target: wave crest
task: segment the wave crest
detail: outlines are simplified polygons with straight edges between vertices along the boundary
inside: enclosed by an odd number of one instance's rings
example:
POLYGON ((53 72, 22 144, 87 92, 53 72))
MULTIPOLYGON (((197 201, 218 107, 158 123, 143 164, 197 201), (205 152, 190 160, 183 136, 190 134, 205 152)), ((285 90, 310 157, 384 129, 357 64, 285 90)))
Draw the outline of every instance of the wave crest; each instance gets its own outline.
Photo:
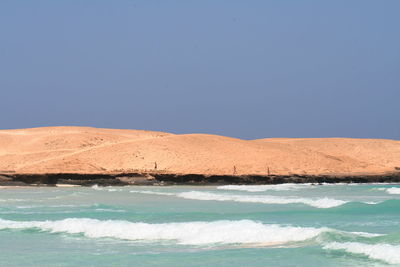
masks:
POLYGON ((275 191, 295 191, 300 189, 304 189, 313 188, 314 185, 310 184, 299 184, 288 183, 284 184, 280 184, 260 185, 228 185, 218 186, 217 189, 224 190, 232 190, 241 191, 254 192, 275 191))
POLYGON ((112 220, 103 221, 95 219, 81 218, 69 218, 64 220, 52 221, 13 221, 0 219, 0 230, 5 229, 37 229, 54 233, 82 234, 87 237, 92 238, 113 238, 126 240, 159 241, 174 241, 179 244, 190 245, 233 244, 248 244, 271 245, 308 240, 317 236, 323 232, 332 230, 325 228, 297 227, 264 224, 249 220, 230 221, 196 222, 171 223, 153 224, 137 222, 120 221, 112 220))
POLYGON ((400 245, 380 244, 367 244, 355 242, 347 242, 341 243, 337 242, 333 242, 327 244, 323 246, 324 249, 339 250, 343 250, 349 253, 360 254, 364 255, 372 259, 384 261, 390 264, 400 264, 400 245))
POLYGON ((380 190, 383 190, 390 194, 400 194, 400 187, 392 187, 390 188, 380 188, 380 190))
POLYGON ((246 203, 252 203, 275 204, 303 204, 311 206, 318 208, 330 208, 343 205, 348 201, 339 200, 325 197, 323 198, 312 198, 290 197, 282 196, 260 195, 245 195, 223 194, 207 192, 197 191, 192 191, 177 193, 171 193, 151 191, 145 190, 141 191, 137 190, 133 190, 129 192, 135 193, 150 194, 170 196, 180 197, 185 199, 200 200, 225 201, 230 201, 246 203))

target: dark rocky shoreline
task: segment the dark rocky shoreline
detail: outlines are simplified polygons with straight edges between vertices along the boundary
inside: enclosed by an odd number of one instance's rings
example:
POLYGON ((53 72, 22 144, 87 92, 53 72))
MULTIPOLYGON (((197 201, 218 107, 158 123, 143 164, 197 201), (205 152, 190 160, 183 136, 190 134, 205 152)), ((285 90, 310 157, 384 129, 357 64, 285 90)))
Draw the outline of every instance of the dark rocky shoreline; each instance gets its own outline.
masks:
POLYGON ((95 185, 104 186, 146 185, 214 185, 237 184, 244 184, 248 185, 265 184, 300 183, 396 183, 400 183, 400 172, 375 175, 296 175, 218 175, 184 174, 148 173, 131 173, 109 174, 69 174, 65 173, 43 174, 0 174, 0 186, 54 186, 58 184, 89 186, 95 185))

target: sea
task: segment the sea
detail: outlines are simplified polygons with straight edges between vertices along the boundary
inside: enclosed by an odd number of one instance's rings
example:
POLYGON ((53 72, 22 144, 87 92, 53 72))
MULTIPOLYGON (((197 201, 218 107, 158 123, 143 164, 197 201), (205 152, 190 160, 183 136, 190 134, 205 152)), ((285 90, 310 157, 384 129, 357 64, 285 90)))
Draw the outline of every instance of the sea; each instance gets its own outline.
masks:
POLYGON ((400 266, 400 184, 282 184, 278 185, 171 186, 83 187, 16 187, 0 189, 0 266, 8 267, 19 266, 159 266, 308 266, 400 266))

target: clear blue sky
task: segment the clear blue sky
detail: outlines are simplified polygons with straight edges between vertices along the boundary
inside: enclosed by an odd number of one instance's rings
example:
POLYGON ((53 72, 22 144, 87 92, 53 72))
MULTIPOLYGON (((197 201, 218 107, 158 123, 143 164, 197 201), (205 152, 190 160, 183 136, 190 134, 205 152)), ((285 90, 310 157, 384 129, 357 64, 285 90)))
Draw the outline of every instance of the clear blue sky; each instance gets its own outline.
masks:
POLYGON ((64 125, 79 125, 99 127, 159 130, 180 133, 212 133, 248 139, 267 137, 347 137, 400 139, 400 0, 286 1, 185 0, 107 1, 29 1, 1 0, 0 5, 0 129, 64 125))

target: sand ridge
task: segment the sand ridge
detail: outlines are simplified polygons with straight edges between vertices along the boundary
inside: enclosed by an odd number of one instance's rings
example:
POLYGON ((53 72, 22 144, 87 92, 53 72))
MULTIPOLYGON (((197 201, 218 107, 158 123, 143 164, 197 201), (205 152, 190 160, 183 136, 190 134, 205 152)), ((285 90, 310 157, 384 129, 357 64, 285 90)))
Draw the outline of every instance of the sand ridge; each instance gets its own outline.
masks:
POLYGON ((377 139, 327 138, 280 138, 247 140, 207 134, 174 134, 162 132, 134 130, 105 129, 86 127, 44 127, 30 129, 0 130, 0 173, 29 173, 34 174, 57 173, 115 173, 138 172, 155 172, 189 174, 243 175, 247 174, 266 175, 271 174, 276 175, 299 174, 315 175, 328 174, 375 174, 400 171, 400 141, 377 139))

